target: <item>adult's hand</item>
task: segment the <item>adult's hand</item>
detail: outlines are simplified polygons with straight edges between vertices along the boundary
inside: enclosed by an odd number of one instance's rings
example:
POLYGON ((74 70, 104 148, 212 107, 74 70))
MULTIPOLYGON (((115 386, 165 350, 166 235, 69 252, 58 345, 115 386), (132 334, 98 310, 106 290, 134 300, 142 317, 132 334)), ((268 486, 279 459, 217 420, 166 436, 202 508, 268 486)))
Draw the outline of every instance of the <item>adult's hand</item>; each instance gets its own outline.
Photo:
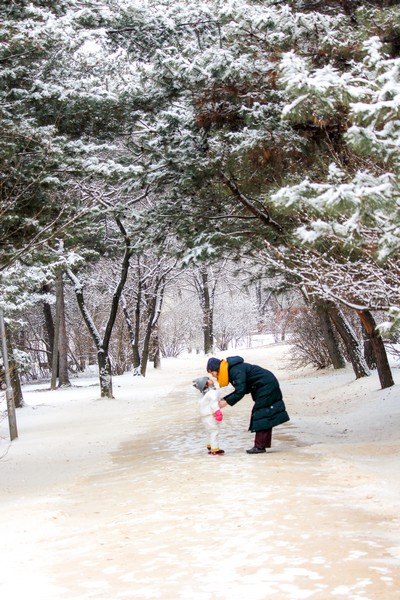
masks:
POLYGON ((229 404, 223 399, 222 398, 219 402, 219 407, 222 408, 226 407, 229 404))

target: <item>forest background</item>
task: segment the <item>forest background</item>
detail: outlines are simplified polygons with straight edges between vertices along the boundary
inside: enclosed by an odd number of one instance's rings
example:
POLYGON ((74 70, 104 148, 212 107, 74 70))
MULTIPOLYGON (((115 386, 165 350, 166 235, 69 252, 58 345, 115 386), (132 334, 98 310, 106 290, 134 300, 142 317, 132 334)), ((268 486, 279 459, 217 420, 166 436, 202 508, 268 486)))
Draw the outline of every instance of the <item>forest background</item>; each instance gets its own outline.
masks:
POLYGON ((17 406, 23 405, 20 382, 49 376, 52 388, 68 385, 70 374, 97 364, 101 397, 113 398, 112 376, 129 370, 144 377, 149 359, 158 367, 162 358, 186 352, 220 352, 257 333, 273 333, 280 341, 290 335, 294 364, 341 369, 350 361, 357 379, 377 368, 382 389, 394 384, 386 352, 398 343, 400 322, 399 269, 399 191, 400 1, 279 1, 139 2, 124 0, 4 0, 1 7, 0 101, 0 223, 1 227, 0 312, 4 316, 2 380, 17 406))

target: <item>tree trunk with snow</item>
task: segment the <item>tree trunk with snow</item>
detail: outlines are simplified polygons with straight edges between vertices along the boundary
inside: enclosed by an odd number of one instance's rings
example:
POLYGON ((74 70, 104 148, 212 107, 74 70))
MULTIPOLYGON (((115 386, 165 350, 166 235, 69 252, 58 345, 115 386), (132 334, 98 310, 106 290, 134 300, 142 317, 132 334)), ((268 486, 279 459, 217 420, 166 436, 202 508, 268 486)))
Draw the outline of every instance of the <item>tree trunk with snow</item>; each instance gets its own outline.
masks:
POLYGON ((146 373, 149 356, 149 349, 151 330, 151 326, 147 325, 146 332, 143 343, 143 347, 141 363, 140 372, 143 377, 145 377, 146 373))
MULTIPOLYGON (((45 331, 45 341, 47 352, 47 360, 50 371, 52 367, 52 362, 54 343, 54 323, 50 303, 45 300, 43 304, 44 323, 45 331)), ((43 293, 50 293, 50 285, 46 284, 43 287, 43 293)))
POLYGON ((365 330, 363 326, 363 345, 364 357, 368 366, 371 371, 377 368, 376 361, 370 337, 365 330))
POLYGON ((128 332, 132 354, 133 374, 135 376, 140 376, 140 356, 138 343, 140 331, 140 299, 137 300, 135 311, 135 320, 133 324, 125 298, 121 296, 121 306, 128 332))
POLYGON ((149 304, 148 316, 145 336, 144 338, 141 365, 141 374, 145 376, 150 353, 150 346, 152 339, 152 335, 156 328, 159 318, 163 301, 165 288, 165 278, 163 275, 157 282, 154 290, 153 291, 153 295, 149 304))
POLYGON ((66 327, 64 293, 63 274, 61 270, 57 275, 56 280, 56 313, 54 333, 54 345, 52 349, 52 366, 51 389, 55 389, 58 375, 58 386, 70 386, 68 371, 68 344, 66 327))
POLYGON ((346 364, 345 359, 341 351, 330 320, 328 306, 322 302, 316 302, 316 311, 318 316, 321 329, 328 352, 330 358, 334 369, 339 369, 344 368, 346 364))
POLYGON ((139 348, 140 333, 141 313, 141 282, 139 279, 138 286, 137 296, 135 308, 134 327, 132 332, 134 337, 131 337, 132 350, 133 362, 133 369, 134 375, 141 375, 140 369, 141 365, 141 360, 139 348))
POLYGON ((385 347, 382 338, 377 329, 375 321, 370 311, 366 310, 359 310, 357 313, 366 332, 370 341, 372 348, 382 389, 390 387, 394 385, 394 382, 385 347))
POLYGON ((161 368, 161 358, 159 342, 159 328, 157 323, 153 329, 153 333, 151 338, 151 342, 150 359, 153 363, 154 368, 157 369, 161 368))
POLYGON ((109 357, 108 352, 102 348, 100 348, 97 353, 98 365, 99 369, 100 391, 101 398, 107 398, 112 399, 114 398, 113 394, 112 377, 111 363, 109 357))
MULTIPOLYGON (((104 343, 100 336, 98 331, 86 305, 83 293, 82 285, 72 271, 69 268, 66 273, 74 285, 74 289, 80 311, 84 321, 95 344, 97 351, 97 362, 99 370, 100 390, 101 397, 112 399, 113 397, 112 383, 111 366, 108 354, 108 343, 104 343)), ((112 328, 109 327, 107 336, 109 340, 112 328)))
POLYGON ((200 280, 196 282, 196 286, 199 296, 203 319, 203 336, 204 352, 206 355, 212 353, 214 344, 213 325, 213 293, 210 286, 207 267, 206 265, 202 265, 199 270, 200 280))
POLYGON ((11 338, 9 329, 7 325, 5 325, 6 342, 7 346, 9 367, 9 372, 12 390, 13 390, 13 396, 14 404, 15 408, 20 408, 24 406, 24 403, 22 390, 17 364, 14 358, 11 338))
POLYGON ((57 379, 59 367, 59 338, 60 328, 59 324, 60 318, 60 300, 56 284, 56 305, 54 325, 54 333, 52 353, 51 380, 50 386, 51 390, 56 390, 57 379))
POLYGON ((116 216, 115 220, 124 239, 125 249, 122 262, 120 278, 112 298, 109 316, 102 340, 93 320, 88 311, 83 294, 83 286, 73 272, 69 268, 66 273, 74 285, 74 289, 80 311, 97 349, 97 356, 99 371, 101 397, 113 399, 111 364, 108 353, 109 345, 118 310, 119 303, 128 274, 129 265, 131 254, 131 245, 130 240, 120 219, 116 216))
POLYGON ((71 385, 68 372, 68 342, 66 326, 64 291, 63 273, 61 271, 57 278, 57 293, 60 311, 58 327, 59 325, 58 352, 59 356, 58 373, 59 381, 58 386, 69 386, 71 385))
POLYGON ((351 326, 340 309, 336 305, 329 301, 328 306, 329 315, 338 332, 342 339, 345 346, 356 377, 357 379, 362 377, 369 376, 370 372, 363 356, 360 344, 351 326))

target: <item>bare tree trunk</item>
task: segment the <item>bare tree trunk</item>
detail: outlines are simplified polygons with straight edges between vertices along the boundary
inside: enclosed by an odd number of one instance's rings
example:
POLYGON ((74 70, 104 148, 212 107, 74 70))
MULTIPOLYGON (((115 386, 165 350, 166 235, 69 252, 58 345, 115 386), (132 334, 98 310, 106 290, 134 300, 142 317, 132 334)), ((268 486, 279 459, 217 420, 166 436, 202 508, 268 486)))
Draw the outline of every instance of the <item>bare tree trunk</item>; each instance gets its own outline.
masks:
POLYGON ((370 311, 364 310, 362 311, 357 311, 358 315, 371 343, 372 348, 376 363, 378 373, 381 385, 381 389, 385 389, 394 385, 393 378, 386 351, 382 338, 377 330, 375 321, 370 311))
POLYGON ((149 356, 149 334, 147 331, 146 334, 144 338, 141 365, 140 371, 142 376, 145 377, 147 369, 147 367, 149 356))
POLYGON ((20 408, 24 406, 24 402, 21 384, 17 366, 16 362, 14 358, 11 338, 9 330, 6 324, 5 327, 6 341, 8 353, 9 372, 13 394, 14 404, 15 408, 20 408))
POLYGON ((372 345, 371 340, 364 327, 362 328, 363 336, 363 345, 364 357, 369 369, 373 370, 377 368, 376 362, 372 345))
MULTIPOLYGON (((53 353, 54 343, 54 324, 52 315, 51 306, 47 301, 44 301, 43 306, 43 310, 45 322, 45 342, 47 350, 47 358, 48 364, 50 371, 52 368, 53 353)), ((50 293, 50 287, 47 283, 43 287, 43 293, 50 293)))
POLYGON ((203 318, 204 353, 207 355, 213 352, 214 341, 213 330, 213 313, 212 302, 209 284, 207 268, 205 265, 200 268, 201 286, 201 303, 203 318))
POLYGON ((330 302, 328 304, 328 312, 331 319, 342 339, 345 346, 356 377, 356 379, 370 375, 369 369, 363 356, 360 345, 354 332, 351 326, 346 319, 342 312, 337 306, 330 302))
POLYGON ((97 353, 98 361, 99 372, 100 388, 100 394, 102 398, 106 398, 113 399, 112 373, 111 364, 108 354, 105 350, 101 348, 97 353))
POLYGON ((119 318, 117 331, 115 331, 114 339, 116 342, 116 354, 114 368, 114 372, 118 375, 122 375, 126 371, 127 365, 125 348, 126 348, 124 332, 124 321, 119 318))
POLYGON ((160 316, 163 303, 166 283, 168 276, 176 265, 162 258, 146 261, 146 257, 138 257, 135 271, 137 278, 137 288, 135 292, 135 309, 134 324, 131 320, 125 299, 122 299, 122 306, 131 342, 133 357, 134 375, 140 375, 145 376, 149 359, 154 361, 154 367, 159 368, 161 364, 157 324, 160 316))
POLYGON ((272 295, 272 292, 266 293, 262 288, 262 283, 258 280, 255 284, 255 290, 257 307, 258 319, 258 329, 259 333, 263 333, 265 331, 266 317, 266 311, 272 295))
POLYGON ((54 331, 54 345, 52 349, 52 366, 51 389, 56 389, 57 375, 59 380, 59 386, 70 386, 68 371, 68 343, 66 331, 65 314, 64 289, 63 284, 63 271, 58 271, 56 278, 56 313, 54 331))
POLYGON ((161 359, 159 343, 159 337, 158 324, 153 329, 151 340, 151 347, 150 358, 152 361, 155 369, 161 368, 161 359))
POLYGON ((14 401, 13 394, 13 390, 10 378, 10 368, 8 358, 8 352, 3 308, 0 305, 0 345, 3 361, 3 371, 5 387, 5 392, 10 438, 11 442, 18 437, 18 434, 14 401))
POLYGON ((63 274, 61 271, 57 277, 57 296, 59 296, 59 308, 60 312, 59 317, 59 342, 58 346, 59 362, 58 368, 59 386, 71 386, 68 373, 68 342, 66 328, 65 308, 64 291, 63 274))
POLYGON ((161 311, 165 288, 165 278, 163 277, 157 281, 149 307, 150 312, 149 312, 143 346, 141 366, 141 374, 145 376, 147 365, 149 359, 151 336, 156 327, 161 311))
MULTIPOLYGON (((66 273, 74 285, 74 289, 80 311, 84 321, 95 344, 97 351, 97 362, 99 370, 100 394, 102 398, 108 398, 112 400, 113 396, 111 366, 108 354, 108 344, 104 344, 104 339, 102 340, 91 316, 88 311, 83 293, 82 285, 72 271, 69 268, 66 273)), ((115 309, 113 305, 112 313, 114 314, 115 309)))
POLYGON ((84 298, 82 285, 72 271, 69 268, 66 273, 74 285, 74 289, 80 311, 91 336, 97 348, 97 356, 99 371, 100 387, 101 397, 113 399, 111 364, 108 352, 112 331, 114 326, 123 289, 127 279, 130 259, 131 255, 131 248, 130 239, 127 235, 122 223, 118 217, 116 217, 116 222, 124 239, 125 246, 119 282, 114 292, 112 299, 109 316, 105 329, 104 335, 102 340, 88 310, 84 298))
POLYGON ((328 310, 328 306, 319 300, 315 305, 316 311, 318 315, 321 329, 328 352, 330 358, 333 366, 336 369, 344 368, 346 364, 345 359, 341 351, 330 320, 328 310))
POLYGON ((142 291, 142 284, 140 278, 139 279, 137 295, 135 310, 134 333, 132 346, 133 362, 133 369, 134 375, 141 375, 141 360, 139 348, 140 332, 141 313, 142 291))
POLYGON ((51 383, 50 385, 51 391, 56 389, 58 373, 59 365, 59 345, 60 323, 60 313, 61 313, 59 288, 58 283, 58 276, 57 274, 56 287, 56 309, 55 313, 54 334, 54 341, 52 357, 51 383))
POLYGON ((160 350, 158 346, 156 352, 153 356, 153 360, 154 368, 156 369, 160 369, 161 367, 161 359, 160 350))
POLYGON ((128 332, 132 353, 133 375, 136 376, 140 376, 140 356, 138 344, 140 331, 140 290, 138 290, 138 296, 135 309, 135 320, 133 324, 130 316, 125 298, 121 296, 121 306, 128 332))

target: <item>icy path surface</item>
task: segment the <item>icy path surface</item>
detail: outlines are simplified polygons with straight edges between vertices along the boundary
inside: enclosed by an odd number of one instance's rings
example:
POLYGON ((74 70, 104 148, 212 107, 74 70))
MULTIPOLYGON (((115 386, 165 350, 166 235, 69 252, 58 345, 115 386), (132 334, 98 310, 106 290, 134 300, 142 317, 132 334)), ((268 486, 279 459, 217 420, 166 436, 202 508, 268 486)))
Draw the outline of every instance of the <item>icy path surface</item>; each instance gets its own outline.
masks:
MULTIPOLYGON (((28 417, 21 417, 21 436, 0 462, 3 489, 0 515, 2 564, 0 572, 0 597, 15 600, 25 594, 43 600, 117 600, 121 599, 206 600, 295 600, 299 599, 396 600, 400 597, 399 456, 399 443, 387 438, 377 442, 365 427, 357 426, 357 407, 351 405, 355 390, 348 394, 348 408, 324 410, 317 392, 329 381, 313 375, 308 379, 280 375, 292 421, 274 430, 272 451, 251 457, 244 450, 252 445, 252 435, 246 431, 252 400, 246 399, 225 413, 220 441, 226 456, 207 456, 203 432, 196 414, 195 393, 188 384, 192 375, 187 364, 170 375, 164 391, 160 374, 156 391, 149 383, 133 394, 134 384, 122 385, 115 401, 79 398, 59 406, 53 394, 51 403, 34 409, 43 416, 33 427, 28 417), (346 419, 359 431, 352 435, 346 419)), ((338 387, 346 376, 333 374, 338 387)))

